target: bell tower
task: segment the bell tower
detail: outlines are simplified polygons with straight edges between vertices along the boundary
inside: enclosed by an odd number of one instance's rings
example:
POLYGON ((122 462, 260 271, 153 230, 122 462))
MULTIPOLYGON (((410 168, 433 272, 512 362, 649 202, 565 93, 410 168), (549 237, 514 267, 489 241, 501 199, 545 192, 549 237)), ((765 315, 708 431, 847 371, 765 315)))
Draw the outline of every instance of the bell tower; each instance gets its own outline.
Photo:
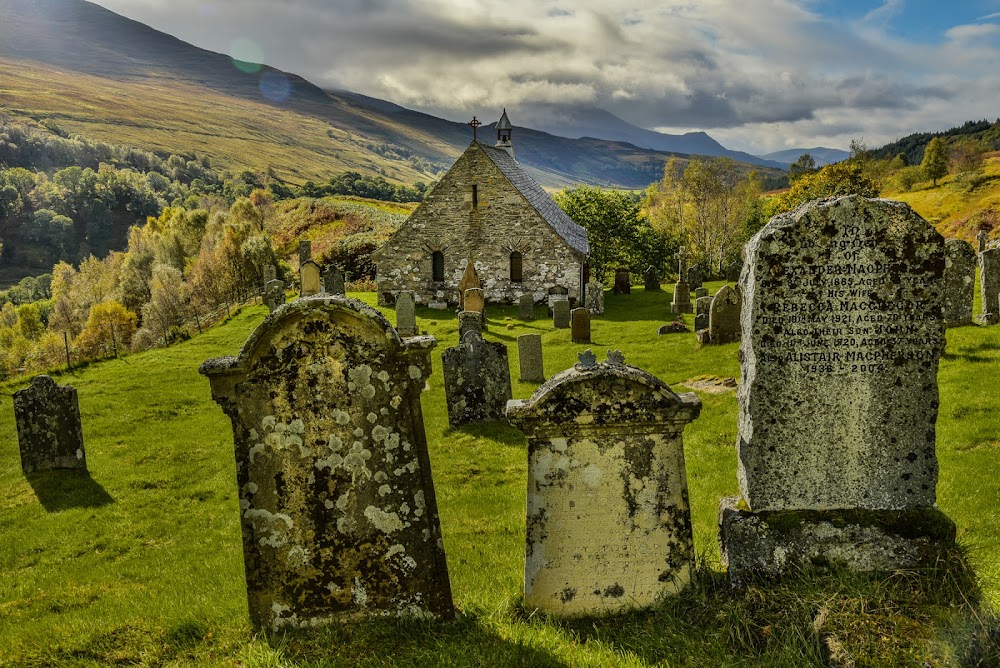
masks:
POLYGON ((495 146, 504 150, 514 159, 514 148, 511 141, 512 126, 504 109, 502 115, 497 123, 496 127, 498 139, 495 146))

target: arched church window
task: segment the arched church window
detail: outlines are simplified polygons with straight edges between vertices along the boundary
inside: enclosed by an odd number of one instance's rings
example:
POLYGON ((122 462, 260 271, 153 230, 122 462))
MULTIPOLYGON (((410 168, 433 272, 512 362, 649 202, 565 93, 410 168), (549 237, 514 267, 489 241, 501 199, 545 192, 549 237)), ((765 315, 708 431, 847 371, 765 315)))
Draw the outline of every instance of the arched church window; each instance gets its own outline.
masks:
POLYGON ((432 280, 435 282, 444 282, 444 257, 442 251, 434 251, 432 255, 432 280))
POLYGON ((522 271, 522 253, 515 251, 510 254, 510 281, 516 283, 521 283, 523 274, 522 271))

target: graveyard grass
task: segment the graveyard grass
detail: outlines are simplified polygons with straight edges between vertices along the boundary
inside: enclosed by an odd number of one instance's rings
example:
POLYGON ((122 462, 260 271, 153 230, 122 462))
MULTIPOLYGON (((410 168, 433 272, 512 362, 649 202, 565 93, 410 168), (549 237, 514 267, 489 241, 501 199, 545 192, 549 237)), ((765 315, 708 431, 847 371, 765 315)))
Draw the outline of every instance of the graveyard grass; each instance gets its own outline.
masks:
MULTIPOLYGON (((418 325, 439 338, 429 389, 422 399, 443 534, 458 617, 448 624, 389 619, 348 622, 272 636, 253 636, 247 615, 230 424, 196 369, 207 358, 235 353, 266 312, 260 305, 245 308, 229 322, 176 346, 97 363, 55 378, 78 388, 90 474, 58 473, 24 477, 20 471, 11 394, 25 383, 3 386, 0 400, 0 666, 182 665, 267 667, 290 666, 812 666, 852 656, 857 666, 999 666, 1000 623, 994 611, 1000 604, 1000 497, 997 370, 1000 359, 1000 327, 951 328, 939 376, 941 401, 938 425, 939 505, 958 523, 960 555, 931 572, 862 576, 839 572, 821 577, 807 572, 782 584, 732 593, 721 569, 716 538, 716 511, 720 497, 737 494, 735 450, 737 408, 734 392, 700 393, 704 411, 685 431, 685 449, 698 567, 695 585, 653 610, 609 617, 562 621, 527 613, 521 605, 527 448, 521 432, 503 424, 448 428, 439 354, 458 340, 455 314, 417 308, 418 325)), ((526 333, 542 334, 547 377, 571 365, 588 346, 603 360, 607 348, 623 349, 627 362, 653 372, 680 392, 691 378, 739 376, 738 344, 698 348, 693 334, 656 336, 672 295, 635 288, 632 295, 607 296, 607 314, 593 317, 593 344, 571 344, 569 329, 553 330, 541 306, 530 323, 517 319, 517 307, 490 306, 487 339, 509 344, 514 397, 527 398, 537 385, 518 382, 516 336, 526 333)), ((355 295, 373 304, 374 294, 355 295)))

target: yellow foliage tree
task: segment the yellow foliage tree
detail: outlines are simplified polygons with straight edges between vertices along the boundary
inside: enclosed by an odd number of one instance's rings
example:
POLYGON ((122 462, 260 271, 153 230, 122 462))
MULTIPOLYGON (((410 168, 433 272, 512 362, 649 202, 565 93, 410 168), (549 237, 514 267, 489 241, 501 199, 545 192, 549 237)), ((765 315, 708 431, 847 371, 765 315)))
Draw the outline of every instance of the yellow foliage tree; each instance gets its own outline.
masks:
POLYGON ((117 301, 109 300, 95 305, 91 308, 85 327, 74 341, 73 348, 77 357, 84 359, 91 359, 112 354, 115 348, 122 350, 129 346, 137 328, 137 316, 117 301))

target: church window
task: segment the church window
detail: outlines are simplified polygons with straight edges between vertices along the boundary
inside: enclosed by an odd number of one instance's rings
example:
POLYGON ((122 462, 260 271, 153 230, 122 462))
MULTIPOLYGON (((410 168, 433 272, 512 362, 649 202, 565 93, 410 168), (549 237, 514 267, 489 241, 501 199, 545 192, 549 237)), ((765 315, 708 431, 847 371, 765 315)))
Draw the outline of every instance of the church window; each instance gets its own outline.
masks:
POLYGON ((472 208, 477 210, 478 206, 478 185, 474 184, 472 186, 472 208))
POLYGON ((444 257, 442 251, 434 251, 432 255, 432 280, 435 282, 444 282, 444 257))
POLYGON ((515 251, 510 254, 510 278, 511 282, 518 283, 522 283, 522 253, 515 251))

